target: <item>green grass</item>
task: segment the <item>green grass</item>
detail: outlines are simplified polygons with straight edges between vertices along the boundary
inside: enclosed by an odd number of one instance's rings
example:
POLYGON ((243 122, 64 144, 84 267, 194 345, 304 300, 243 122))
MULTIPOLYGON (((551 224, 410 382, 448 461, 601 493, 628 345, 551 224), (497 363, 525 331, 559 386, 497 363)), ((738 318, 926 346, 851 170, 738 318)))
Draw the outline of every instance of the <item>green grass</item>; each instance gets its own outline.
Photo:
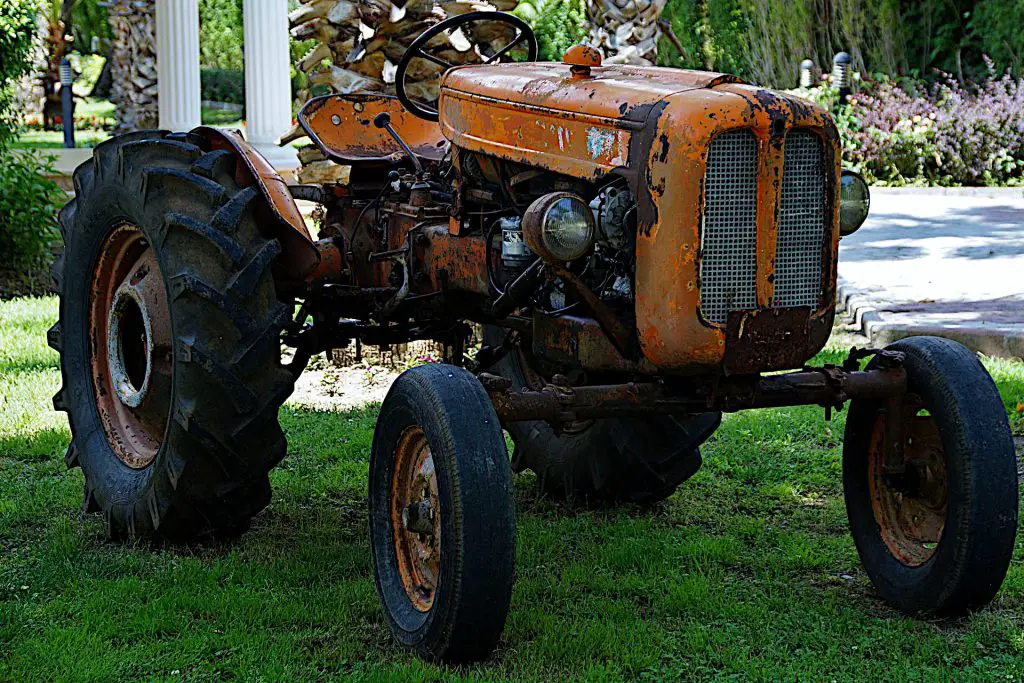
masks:
MULTIPOLYGON (((61 455, 70 435, 64 418, 51 410, 50 397, 60 383, 56 355, 45 346, 45 332, 57 314, 54 299, 0 302, 0 680, 226 679, 307 680, 330 678, 383 680, 494 679, 686 680, 693 679, 826 680, 1021 680, 1024 672, 1024 546, 1020 542, 1005 586, 990 608, 957 621, 908 620, 882 605, 869 585, 847 532, 839 481, 843 415, 826 424, 819 408, 792 408, 732 415, 705 449, 706 467, 667 502, 649 511, 626 508, 569 512, 540 497, 531 475, 517 476, 518 574, 509 621, 499 650, 488 663, 458 670, 424 664, 392 644, 377 604, 370 567, 364 499, 375 409, 339 414, 283 409, 282 419, 290 441, 289 456, 273 474, 275 500, 244 537, 232 544, 158 548, 107 543, 98 516, 79 513, 82 472, 65 470, 61 455)), ((1024 400, 1024 364, 989 361, 1011 410, 1024 400)))

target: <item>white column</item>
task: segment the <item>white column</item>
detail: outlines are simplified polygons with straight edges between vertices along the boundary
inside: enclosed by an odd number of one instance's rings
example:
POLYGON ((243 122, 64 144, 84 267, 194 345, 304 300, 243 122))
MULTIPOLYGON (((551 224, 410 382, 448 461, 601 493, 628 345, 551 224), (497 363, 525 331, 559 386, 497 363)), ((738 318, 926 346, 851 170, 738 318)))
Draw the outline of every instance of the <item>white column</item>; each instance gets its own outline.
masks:
POLYGON ((246 138, 251 143, 279 168, 297 165, 296 153, 292 147, 279 148, 275 141, 292 128, 288 11, 287 0, 245 0, 243 7, 245 54, 246 138))
POLYGON ((198 0, 156 0, 157 55, 159 103, 159 126, 172 131, 186 131, 201 124, 200 68, 199 61, 199 23, 198 0))

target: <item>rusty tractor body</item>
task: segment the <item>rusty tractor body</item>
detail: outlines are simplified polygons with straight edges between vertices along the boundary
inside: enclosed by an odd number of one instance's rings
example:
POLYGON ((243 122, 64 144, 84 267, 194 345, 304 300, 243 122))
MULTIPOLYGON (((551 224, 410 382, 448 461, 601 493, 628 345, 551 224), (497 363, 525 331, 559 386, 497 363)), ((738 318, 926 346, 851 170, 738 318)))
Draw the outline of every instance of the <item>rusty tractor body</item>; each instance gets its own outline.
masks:
POLYGON ((846 491, 857 548, 884 598, 906 611, 954 612, 984 604, 1000 585, 1014 543, 1016 487, 1000 489, 998 510, 951 492, 948 479, 964 459, 962 435, 987 428, 991 479, 1015 476, 1004 416, 990 379, 973 356, 935 340, 884 350, 854 351, 843 366, 803 367, 823 348, 834 324, 838 242, 867 216, 867 186, 840 168, 840 142, 831 114, 816 105, 718 73, 603 65, 593 49, 574 46, 561 64, 535 63, 536 43, 526 24, 501 13, 468 13, 437 24, 411 44, 397 71, 398 98, 376 93, 323 96, 306 103, 298 120, 328 159, 351 168, 347 184, 289 187, 239 135, 204 127, 184 134, 142 134, 97 148, 96 161, 76 175, 77 198, 62 215, 69 252, 92 264, 98 246, 78 246, 75 234, 96 231, 96 245, 125 229, 141 247, 111 275, 100 265, 82 271, 82 293, 64 282, 62 317, 50 342, 67 349, 69 329, 101 328, 107 352, 80 339, 64 354, 65 388, 55 402, 72 413, 73 442, 68 461, 86 468, 88 508, 105 510, 112 530, 130 535, 185 536, 236 531, 270 499, 265 475, 284 453, 275 412, 311 356, 354 343, 385 346, 427 339, 445 344, 447 365, 413 369, 397 382, 381 411, 370 471, 371 527, 378 590, 395 637, 428 656, 455 660, 485 657, 498 640, 508 607, 515 533, 502 424, 516 443, 512 469, 534 468, 547 492, 564 498, 650 502, 664 498, 700 467, 699 445, 715 430, 724 411, 813 404, 830 411, 854 402, 847 433, 846 491), (454 68, 430 49, 438 33, 466 28, 473 22, 495 22, 505 43, 479 46, 482 64, 454 68), (105 431, 122 463, 168 469, 137 504, 106 490, 102 443, 91 443, 105 431), (1001 530, 966 575, 951 570, 969 540, 957 538, 947 520, 971 517, 1001 530), (88 196, 105 192, 126 208, 136 201, 102 185, 108 160, 117 158, 120 188, 139 186, 140 209, 122 209, 117 230, 88 196), (442 67, 437 102, 414 101, 403 87, 405 72, 416 58, 442 67), (162 272, 167 289, 121 312, 108 300, 134 292, 143 269, 162 272), (214 497, 189 447, 231 453, 214 497), (150 375, 166 391, 122 405, 108 387, 113 375, 148 390, 150 375), (235 416, 228 425, 199 399, 178 403, 205 382, 214 384, 235 416), (970 419, 967 399, 950 408, 942 386, 971 384, 985 415, 970 419), (87 434, 89 415, 69 406, 69 395, 112 414, 113 424, 87 434), (322 205, 319 237, 311 238, 294 198, 322 205), (68 306, 78 296, 97 310, 86 322, 68 306), (283 365, 271 336, 295 348, 291 362, 283 365), (470 322, 484 326, 483 345, 472 353, 470 322), (118 337, 130 322, 143 341, 118 337), (947 364, 971 382, 945 378, 947 364), (527 61, 501 63, 519 48, 527 61), (102 370, 76 374, 85 362, 102 370))

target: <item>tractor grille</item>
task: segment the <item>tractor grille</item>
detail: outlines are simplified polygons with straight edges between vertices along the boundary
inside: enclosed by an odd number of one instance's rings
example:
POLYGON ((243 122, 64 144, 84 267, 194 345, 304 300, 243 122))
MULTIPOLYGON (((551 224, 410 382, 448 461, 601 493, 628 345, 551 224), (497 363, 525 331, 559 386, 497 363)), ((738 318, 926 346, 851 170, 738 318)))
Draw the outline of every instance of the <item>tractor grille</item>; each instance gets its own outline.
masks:
POLYGON ((700 304, 703 317, 711 323, 725 324, 729 310, 748 310, 756 308, 757 168, 757 141, 750 130, 738 130, 719 135, 710 144, 705 182, 705 203, 701 230, 700 304))
POLYGON ((773 308, 805 307, 818 308, 822 294, 822 270, 823 246, 826 224, 826 178, 823 141, 811 131, 796 129, 787 134, 784 148, 783 181, 780 203, 775 270, 773 308))
MULTIPOLYGON (((752 130, 737 130, 720 135, 710 144, 705 181, 705 196, 701 227, 700 306, 704 319, 713 324, 725 325, 730 311, 757 309, 757 142, 752 130)), ((824 240, 827 226, 826 164, 824 144, 820 137, 807 129, 795 129, 787 135, 784 147, 783 176, 779 209, 772 308, 809 307, 816 310, 821 302, 824 240)))

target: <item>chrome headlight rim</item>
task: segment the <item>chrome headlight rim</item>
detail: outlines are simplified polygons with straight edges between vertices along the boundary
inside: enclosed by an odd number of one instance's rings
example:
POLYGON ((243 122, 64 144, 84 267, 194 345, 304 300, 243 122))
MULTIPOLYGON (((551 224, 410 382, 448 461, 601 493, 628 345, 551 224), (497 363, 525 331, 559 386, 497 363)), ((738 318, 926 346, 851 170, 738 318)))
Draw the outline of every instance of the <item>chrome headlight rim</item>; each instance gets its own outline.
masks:
POLYGON ((840 237, 845 237, 853 234, 862 227, 870 212, 871 201, 869 185, 860 173, 849 169, 842 169, 840 179, 839 198, 840 206, 839 227, 840 237), (860 198, 847 196, 848 192, 853 192, 852 187, 862 191, 864 197, 860 198), (844 214, 848 214, 852 211, 856 211, 859 216, 855 216, 850 220, 844 222, 844 214), (859 207, 853 207, 854 203, 863 204, 859 207))
POLYGON ((596 231, 596 223, 592 211, 584 198, 574 193, 564 191, 551 193, 543 196, 532 203, 523 216, 523 228, 524 238, 531 250, 546 261, 562 263, 574 261, 586 255, 593 247, 596 231), (553 236, 553 212, 558 209, 559 204, 567 201, 574 204, 575 213, 581 221, 578 226, 583 229, 575 243, 575 248, 566 249, 559 245, 553 236))

